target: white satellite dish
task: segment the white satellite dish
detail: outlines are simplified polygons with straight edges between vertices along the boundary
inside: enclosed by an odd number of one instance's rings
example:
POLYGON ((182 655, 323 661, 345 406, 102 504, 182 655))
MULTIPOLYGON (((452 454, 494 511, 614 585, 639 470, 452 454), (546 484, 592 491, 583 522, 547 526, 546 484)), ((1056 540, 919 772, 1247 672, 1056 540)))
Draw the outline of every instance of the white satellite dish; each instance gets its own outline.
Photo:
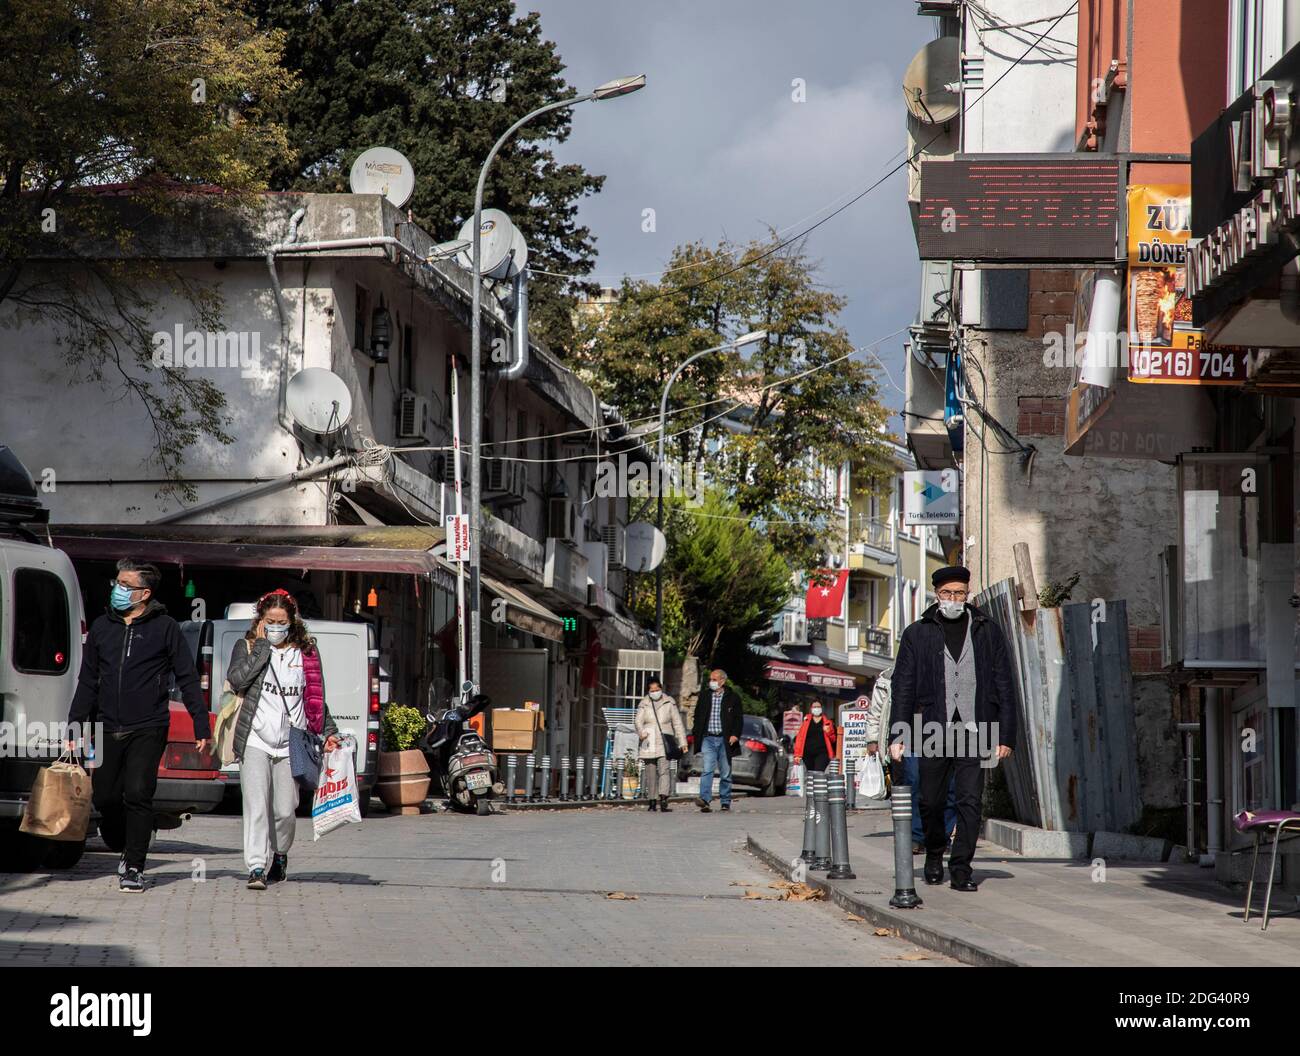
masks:
POLYGON ((398 209, 404 207, 413 195, 415 181, 414 170, 409 160, 398 151, 385 147, 375 147, 367 150, 357 157, 350 170, 349 185, 354 194, 381 194, 398 209))
POLYGON ((943 124, 957 115, 961 107, 961 97, 956 88, 960 81, 960 44, 957 36, 945 36, 933 40, 922 47, 912 59, 904 77, 903 86, 906 105, 913 117, 926 124, 943 124))
MULTIPOLYGON (((506 214, 498 209, 484 209, 481 214, 480 255, 480 275, 485 278, 500 279, 508 276, 511 263, 510 252, 514 243, 514 226, 506 214)), ((473 217, 462 225, 458 237, 470 242, 470 249, 461 252, 457 258, 463 269, 472 270, 472 245, 473 217)))
POLYGON ((647 522, 634 522, 627 525, 625 532, 624 563, 628 570, 636 572, 645 572, 652 571, 660 565, 666 555, 666 539, 663 533, 654 525, 647 522))
POLYGON ((287 383, 286 402, 288 413, 301 428, 317 434, 328 434, 343 428, 350 420, 352 409, 352 398, 349 390, 342 378, 325 368, 313 367, 301 370, 291 377, 287 383))
POLYGON ((511 247, 511 261, 508 276, 512 278, 524 270, 527 266, 529 254, 528 246, 523 234, 517 227, 513 227, 513 235, 511 247))

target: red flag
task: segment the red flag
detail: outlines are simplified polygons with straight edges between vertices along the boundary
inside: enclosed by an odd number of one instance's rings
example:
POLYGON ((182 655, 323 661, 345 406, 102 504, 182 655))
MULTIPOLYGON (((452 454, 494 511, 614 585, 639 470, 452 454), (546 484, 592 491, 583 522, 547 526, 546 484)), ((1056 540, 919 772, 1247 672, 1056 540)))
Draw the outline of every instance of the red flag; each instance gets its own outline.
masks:
POLYGON ((843 599, 848 578, 848 571, 821 570, 811 577, 806 596, 806 618, 838 618, 841 614, 843 599))

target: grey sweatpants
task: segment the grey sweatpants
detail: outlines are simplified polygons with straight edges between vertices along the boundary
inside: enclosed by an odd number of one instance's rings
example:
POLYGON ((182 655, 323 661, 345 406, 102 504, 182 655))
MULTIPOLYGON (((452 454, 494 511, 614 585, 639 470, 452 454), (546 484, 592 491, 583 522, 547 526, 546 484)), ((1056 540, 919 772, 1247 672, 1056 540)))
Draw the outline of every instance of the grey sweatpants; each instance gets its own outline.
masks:
POLYGON ((673 792, 671 781, 671 765, 667 757, 643 758, 644 769, 643 774, 644 787, 647 795, 671 796, 673 792), (657 794, 655 790, 656 782, 658 786, 657 794))
POLYGON ((248 746, 240 763, 240 779, 243 816, 244 856, 247 870, 268 869, 273 853, 287 854, 293 843, 299 794, 292 772, 289 758, 274 758, 257 748, 248 746))

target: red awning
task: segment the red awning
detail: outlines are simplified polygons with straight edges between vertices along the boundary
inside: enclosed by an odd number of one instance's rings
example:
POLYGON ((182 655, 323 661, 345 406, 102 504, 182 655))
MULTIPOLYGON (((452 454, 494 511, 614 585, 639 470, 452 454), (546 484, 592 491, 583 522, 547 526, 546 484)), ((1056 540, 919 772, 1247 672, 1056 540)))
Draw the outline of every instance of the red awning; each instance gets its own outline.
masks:
POLYGON ((769 661, 765 667, 765 678, 772 681, 807 685, 815 688, 836 689, 854 689, 857 683, 855 676, 824 666, 800 664, 791 662, 769 661))

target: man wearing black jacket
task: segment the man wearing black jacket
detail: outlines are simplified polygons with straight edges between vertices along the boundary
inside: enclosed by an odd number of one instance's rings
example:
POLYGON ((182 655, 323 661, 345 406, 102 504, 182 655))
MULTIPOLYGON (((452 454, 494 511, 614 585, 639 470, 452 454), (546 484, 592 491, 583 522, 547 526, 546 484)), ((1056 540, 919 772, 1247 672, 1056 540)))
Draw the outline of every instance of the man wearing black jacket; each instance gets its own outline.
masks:
POLYGON ((107 612, 95 620, 87 634, 77 688, 69 714, 70 723, 83 723, 95 716, 103 723, 103 743, 97 746, 98 766, 93 773, 93 803, 100 816, 100 832, 111 849, 125 849, 118 869, 120 890, 137 893, 144 890, 142 875, 153 824, 152 802, 170 721, 168 699, 172 675, 194 723, 197 750, 211 747, 209 719, 194 662, 177 623, 153 597, 162 577, 155 566, 123 558, 118 565, 107 612))
POLYGON ((738 695, 727 686, 727 675, 722 669, 716 669, 710 673, 708 687, 702 690, 697 700, 692 727, 692 740, 701 762, 700 793, 695 802, 702 812, 711 812, 712 779, 715 767, 719 774, 719 795, 722 811, 729 811, 732 791, 731 759, 741 751, 739 742, 743 729, 743 706, 738 695))
POLYGON ((928 884, 941 884, 947 835, 944 825, 944 810, 950 779, 955 785, 957 831, 949 861, 951 887, 962 892, 976 891, 970 870, 981 817, 984 768, 1009 757, 1016 744, 1016 688, 1006 640, 998 624, 968 601, 970 571, 957 565, 937 571, 932 578, 938 601, 903 632, 892 678, 891 755, 896 762, 902 759, 907 742, 919 760, 920 806, 925 836, 924 880, 928 884), (916 729, 918 715, 923 727, 916 729))

